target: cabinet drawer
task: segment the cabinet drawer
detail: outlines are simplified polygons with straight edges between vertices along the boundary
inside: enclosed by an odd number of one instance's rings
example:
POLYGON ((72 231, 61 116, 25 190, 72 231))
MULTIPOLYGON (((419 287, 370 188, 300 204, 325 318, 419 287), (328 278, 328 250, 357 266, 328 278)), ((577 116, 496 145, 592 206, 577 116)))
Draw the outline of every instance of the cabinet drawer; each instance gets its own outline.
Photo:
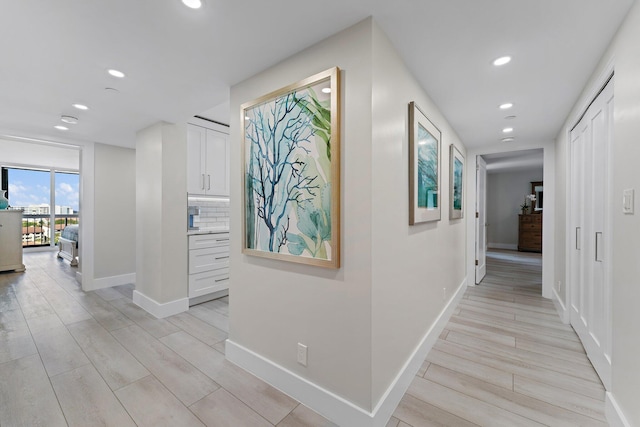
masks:
POLYGON ((189 298, 197 297, 219 291, 228 289, 229 285, 229 274, 228 268, 223 271, 218 270, 194 274, 189 274, 189 298))
POLYGON ((218 246, 229 246, 229 233, 215 233, 213 234, 209 234, 193 235, 189 236, 189 249, 197 249, 213 247, 218 246))
POLYGON ((228 269, 229 263, 229 248, 225 246, 221 247, 216 247, 201 249, 194 249, 189 251, 189 274, 199 273, 207 271, 218 270, 224 268, 228 269))

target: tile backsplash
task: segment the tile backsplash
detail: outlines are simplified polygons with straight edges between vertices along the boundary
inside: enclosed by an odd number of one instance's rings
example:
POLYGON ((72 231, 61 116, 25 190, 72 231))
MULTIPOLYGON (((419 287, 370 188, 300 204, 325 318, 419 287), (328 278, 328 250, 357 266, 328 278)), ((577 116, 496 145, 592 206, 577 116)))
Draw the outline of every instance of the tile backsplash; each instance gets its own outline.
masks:
POLYGON ((188 200, 188 206, 200 206, 200 215, 194 218, 194 226, 201 229, 220 228, 229 228, 229 199, 223 198, 209 198, 201 197, 193 198, 189 197, 188 200))

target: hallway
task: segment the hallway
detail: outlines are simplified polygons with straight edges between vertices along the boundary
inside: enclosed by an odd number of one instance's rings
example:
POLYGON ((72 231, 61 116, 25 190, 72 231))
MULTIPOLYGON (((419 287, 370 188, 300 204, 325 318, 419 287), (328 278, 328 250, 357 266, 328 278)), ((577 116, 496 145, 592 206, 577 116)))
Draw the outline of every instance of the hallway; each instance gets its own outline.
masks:
MULTIPOLYGON (((49 426, 134 425, 144 426, 171 425, 296 426, 334 426, 308 408, 223 359, 228 327, 228 299, 212 301, 166 319, 155 319, 131 302, 132 285, 86 293, 81 291, 73 278, 75 270, 50 252, 25 254, 27 270, 25 274, 0 274, 0 424, 4 426, 30 426, 43 423, 49 426)), ((387 426, 398 427, 489 425, 604 426, 604 391, 571 327, 561 324, 551 302, 540 298, 540 255, 504 251, 488 253, 488 274, 481 286, 469 289, 387 426)))
POLYGON ((552 302, 541 297, 541 255, 510 251, 494 250, 487 253, 487 274, 480 286, 468 288, 454 314, 395 412, 390 426, 428 426, 433 425, 456 426, 488 425, 511 426, 527 425, 568 426, 607 426, 604 411, 604 389, 572 328, 561 323, 552 302))

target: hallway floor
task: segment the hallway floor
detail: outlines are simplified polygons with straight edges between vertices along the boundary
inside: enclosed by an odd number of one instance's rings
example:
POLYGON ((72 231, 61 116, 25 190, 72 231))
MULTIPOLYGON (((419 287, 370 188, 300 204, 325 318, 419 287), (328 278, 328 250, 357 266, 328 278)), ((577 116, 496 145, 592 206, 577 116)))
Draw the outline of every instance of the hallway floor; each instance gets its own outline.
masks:
MULTIPOLYGON (((155 319, 131 302, 132 285, 84 293, 73 278, 76 270, 57 258, 53 252, 25 254, 26 273, 0 273, 0 426, 91 426, 95 425, 184 426, 333 426, 327 420, 224 359, 224 344, 228 329, 228 299, 207 302, 168 319, 155 319)), ((604 426, 604 391, 573 330, 560 322, 551 302, 540 298, 540 255, 502 251, 488 253, 488 274, 481 286, 469 289, 387 426, 398 427, 488 425, 604 426)))
POLYGON ((541 297, 541 254, 495 250, 487 253, 487 275, 479 286, 468 288, 458 307, 395 412, 391 426, 487 426, 607 426, 604 411, 604 389, 573 329, 560 321, 552 302, 541 297))

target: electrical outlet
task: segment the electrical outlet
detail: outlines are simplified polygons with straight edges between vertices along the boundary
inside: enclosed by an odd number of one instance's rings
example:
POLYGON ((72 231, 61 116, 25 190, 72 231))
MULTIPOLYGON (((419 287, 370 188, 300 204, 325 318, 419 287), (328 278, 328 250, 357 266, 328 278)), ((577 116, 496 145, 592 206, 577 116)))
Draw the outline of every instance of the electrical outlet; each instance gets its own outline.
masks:
POLYGON ((444 287, 443 290, 443 301, 445 301, 447 297, 446 287, 444 287))
POLYGON ((634 189, 627 189, 623 190, 623 213, 626 214, 634 214, 634 189))
POLYGON ((297 356, 297 362, 304 366, 307 366, 307 355, 308 347, 302 343, 298 343, 297 356))
POLYGON ((557 282, 556 290, 558 291, 562 288, 561 287, 562 282, 560 281, 557 282))

